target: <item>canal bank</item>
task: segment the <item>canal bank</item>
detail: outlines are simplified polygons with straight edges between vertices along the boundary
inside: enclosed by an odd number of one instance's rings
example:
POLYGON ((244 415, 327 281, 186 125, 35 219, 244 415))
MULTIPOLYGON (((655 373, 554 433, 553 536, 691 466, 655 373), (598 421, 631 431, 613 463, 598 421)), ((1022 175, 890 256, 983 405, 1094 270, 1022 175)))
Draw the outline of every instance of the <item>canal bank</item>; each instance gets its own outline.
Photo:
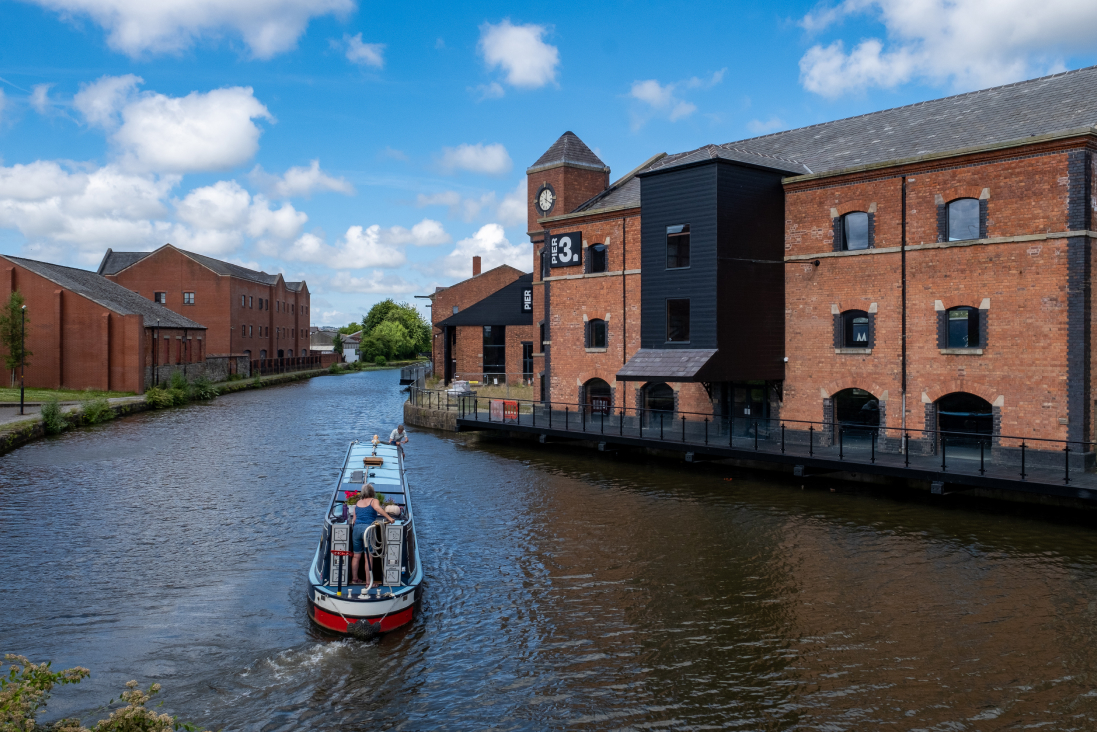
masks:
POLYGON ((1026 469, 1023 456, 1020 475, 1011 466, 986 468, 985 463, 954 456, 950 469, 947 456, 924 456, 878 451, 857 450, 854 445, 807 445, 748 436, 741 440, 714 439, 716 426, 705 423, 703 433, 696 424, 681 423, 681 440, 676 423, 668 434, 661 427, 626 433, 622 419, 619 432, 612 424, 608 431, 604 421, 564 410, 552 410, 513 402, 516 413, 504 415, 500 399, 498 415, 486 406, 490 400, 445 401, 446 408, 437 408, 413 388, 404 406, 404 421, 411 425, 454 432, 485 431, 501 439, 561 444, 618 455, 641 455, 694 464, 703 463, 779 474, 807 482, 831 481, 870 484, 882 490, 921 491, 943 498, 962 494, 970 498, 1015 502, 1097 511, 1097 475, 1083 466, 1056 470, 1032 461, 1026 469))

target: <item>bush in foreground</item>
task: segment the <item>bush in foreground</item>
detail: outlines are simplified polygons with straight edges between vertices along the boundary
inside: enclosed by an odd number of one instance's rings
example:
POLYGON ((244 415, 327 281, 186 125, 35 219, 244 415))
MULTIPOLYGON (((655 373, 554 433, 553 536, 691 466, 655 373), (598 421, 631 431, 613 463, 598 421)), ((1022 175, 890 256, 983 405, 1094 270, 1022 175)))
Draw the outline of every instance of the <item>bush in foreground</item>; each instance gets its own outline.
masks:
POLYGON ((145 398, 147 405, 154 409, 161 409, 173 406, 174 402, 172 395, 165 389, 158 387, 149 388, 145 393, 145 398))
POLYGON ((160 684, 154 684, 146 691, 139 690, 137 680, 126 683, 127 689, 120 694, 120 700, 126 705, 112 711, 107 719, 101 720, 90 729, 83 726, 78 719, 63 719, 48 725, 39 725, 35 718, 44 709, 54 685, 77 684, 91 673, 81 666, 54 673, 48 663, 36 665, 23 656, 7 654, 5 658, 9 665, 7 677, 0 679, 0 730, 18 730, 26 732, 171 732, 182 729, 197 732, 198 728, 166 714, 158 714, 145 706, 152 697, 160 691, 160 684))
POLYGON ((115 415, 108 402, 107 399, 100 397, 96 398, 89 395, 83 399, 81 403, 83 419, 86 424, 92 425, 113 419, 115 415))
POLYGON ((44 403, 41 409, 41 414, 43 419, 45 431, 49 434, 57 434, 63 431, 67 426, 67 419, 61 408, 57 397, 52 397, 44 403))

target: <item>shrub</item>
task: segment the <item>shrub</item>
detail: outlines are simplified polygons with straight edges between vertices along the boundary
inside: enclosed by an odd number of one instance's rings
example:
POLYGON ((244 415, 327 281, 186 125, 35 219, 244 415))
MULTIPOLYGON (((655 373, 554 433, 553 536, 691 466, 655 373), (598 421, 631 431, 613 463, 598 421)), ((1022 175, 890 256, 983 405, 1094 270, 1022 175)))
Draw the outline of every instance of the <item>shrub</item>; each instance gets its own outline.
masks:
POLYGON ((337 374, 342 373, 343 370, 341 364, 337 363, 333 363, 329 368, 329 373, 333 374, 337 374))
POLYGON ((260 371, 256 370, 255 374, 252 380, 253 387, 260 387, 262 383, 260 371))
POLYGON ((101 397, 95 398, 89 395, 82 402, 82 414, 85 423, 91 425, 97 424, 114 418, 115 414, 111 408, 107 399, 101 397))
POLYGON ((158 387, 149 388, 145 393, 146 402, 152 409, 161 409, 169 407, 173 405, 173 399, 170 393, 165 389, 158 387))
POLYGON ((243 380, 244 376, 238 373, 233 373, 228 375, 227 381, 231 382, 243 380))
POLYGON ((176 371, 171 374, 167 388, 170 390, 186 390, 188 387, 188 383, 183 373, 179 371, 176 371))
POLYGON ((189 400, 189 394, 186 389, 170 388, 168 391, 173 406, 181 406, 186 404, 189 400))
POLYGON ((216 398, 219 394, 218 388, 212 384, 208 377, 203 375, 196 378, 190 385, 190 398, 196 400, 210 400, 216 398))
POLYGON ((379 366, 387 366, 387 361, 385 357, 381 355, 377 355, 374 360, 374 363, 379 366))
POLYGON ((67 419, 61 408, 57 397, 52 397, 44 403, 41 409, 41 414, 43 419, 45 430, 48 434, 57 434, 63 431, 67 426, 67 419))

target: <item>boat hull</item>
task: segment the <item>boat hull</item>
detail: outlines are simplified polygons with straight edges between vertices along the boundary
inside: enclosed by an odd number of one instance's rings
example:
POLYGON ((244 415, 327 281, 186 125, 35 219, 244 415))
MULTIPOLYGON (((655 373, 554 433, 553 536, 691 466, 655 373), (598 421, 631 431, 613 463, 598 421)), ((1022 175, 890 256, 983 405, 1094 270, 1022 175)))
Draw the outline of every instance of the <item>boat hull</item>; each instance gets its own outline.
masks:
POLYGON ((368 616, 353 616, 335 613, 320 607, 309 601, 309 617, 314 623, 328 631, 348 635, 361 635, 364 629, 368 633, 389 632, 412 622, 414 615, 415 605, 411 605, 403 609, 380 615, 368 616), (368 623, 371 627, 367 630, 361 623, 368 623))

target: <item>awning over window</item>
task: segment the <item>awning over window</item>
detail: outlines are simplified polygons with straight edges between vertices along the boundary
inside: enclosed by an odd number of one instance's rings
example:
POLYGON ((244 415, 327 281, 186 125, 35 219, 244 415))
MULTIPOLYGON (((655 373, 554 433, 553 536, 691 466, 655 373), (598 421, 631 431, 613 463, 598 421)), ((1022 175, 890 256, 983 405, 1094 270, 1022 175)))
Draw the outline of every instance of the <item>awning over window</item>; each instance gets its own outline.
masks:
POLYGON ((712 380, 710 374, 706 374, 706 366, 714 365, 717 349, 641 349, 623 366, 616 376, 617 381, 654 381, 677 382, 695 382, 712 380))

